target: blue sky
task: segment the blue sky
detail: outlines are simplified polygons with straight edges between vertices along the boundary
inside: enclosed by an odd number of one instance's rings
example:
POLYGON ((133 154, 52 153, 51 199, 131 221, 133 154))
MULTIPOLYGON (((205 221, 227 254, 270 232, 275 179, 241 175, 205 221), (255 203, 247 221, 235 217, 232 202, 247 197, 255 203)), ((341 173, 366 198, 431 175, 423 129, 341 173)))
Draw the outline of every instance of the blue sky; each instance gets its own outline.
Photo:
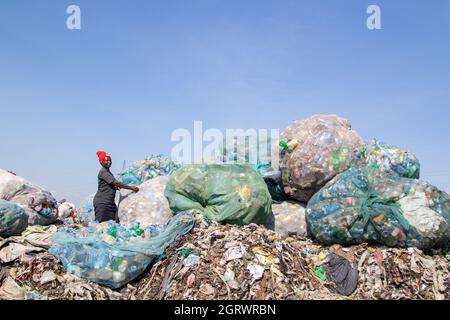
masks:
POLYGON ((374 138, 409 148, 422 161, 422 178, 450 191, 450 72, 450 0, 425 1, 301 0, 287 1, 244 0, 128 1, 73 0, 69 1, 17 1, 0 2, 0 138, 0 168, 10 169, 53 192, 59 198, 64 197, 77 203, 85 196, 95 191, 98 166, 95 152, 102 148, 113 155, 113 173, 120 171, 123 160, 130 162, 152 153, 169 153, 175 143, 170 141, 170 133, 177 128, 193 129, 193 120, 202 120, 205 128, 284 128, 294 119, 302 119, 317 113, 333 113, 349 119, 354 127, 366 141, 374 138), (381 7, 382 29, 371 31, 366 28, 366 9, 372 3, 381 7), (82 30, 66 29, 66 9, 72 3, 81 7, 82 30))

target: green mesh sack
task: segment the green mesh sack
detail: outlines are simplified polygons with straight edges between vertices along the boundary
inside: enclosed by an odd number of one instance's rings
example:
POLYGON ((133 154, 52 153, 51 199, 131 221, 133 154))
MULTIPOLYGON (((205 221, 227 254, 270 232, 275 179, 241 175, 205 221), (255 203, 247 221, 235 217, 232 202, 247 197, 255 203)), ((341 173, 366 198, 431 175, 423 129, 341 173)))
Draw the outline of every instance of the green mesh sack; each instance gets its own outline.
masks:
POLYGON ((424 181, 399 177, 397 174, 392 174, 366 168, 352 168, 335 177, 313 196, 308 203, 306 213, 306 221, 310 234, 319 241, 327 245, 335 243, 346 245, 362 243, 378 243, 390 246, 427 248, 447 245, 450 238, 450 197, 444 192, 424 181))
POLYGON ((271 213, 271 197, 263 178, 250 165, 240 164, 211 164, 207 165, 191 165, 180 169, 172 175, 166 185, 165 194, 169 202, 170 207, 175 213, 193 209, 201 212, 206 218, 220 222, 240 225, 244 225, 252 223, 265 224, 271 213))

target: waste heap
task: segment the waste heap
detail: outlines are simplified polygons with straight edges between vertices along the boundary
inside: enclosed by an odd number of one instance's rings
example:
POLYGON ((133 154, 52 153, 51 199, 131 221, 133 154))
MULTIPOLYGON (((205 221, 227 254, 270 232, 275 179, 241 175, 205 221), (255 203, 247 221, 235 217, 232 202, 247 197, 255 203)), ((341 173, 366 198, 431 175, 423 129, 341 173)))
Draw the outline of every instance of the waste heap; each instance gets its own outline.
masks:
POLYGON ((175 241, 166 252, 167 259, 157 263, 145 278, 141 279, 125 290, 128 295, 140 299, 286 299, 450 299, 450 291, 448 287, 450 276, 448 261, 443 255, 434 255, 428 256, 416 248, 403 249, 361 245, 344 248, 337 245, 329 247, 319 245, 305 238, 297 236, 282 239, 273 232, 255 224, 242 227, 224 225, 198 218, 194 229, 187 235, 175 241))
MULTIPOLYGON (((450 255, 428 250, 391 248, 361 244, 344 248, 339 246, 323 246, 303 237, 294 236, 283 239, 270 230, 254 224, 243 227, 220 224, 197 217, 195 225, 189 234, 177 238, 165 252, 166 258, 158 262, 141 276, 116 291, 68 273, 55 257, 47 252, 53 230, 28 230, 20 237, 12 237, 0 241, 0 299, 68 299, 85 300, 188 299, 401 299, 450 299, 449 283, 450 279, 449 263, 450 255), (20 244, 28 249, 19 251, 20 244)), ((57 228, 55 226, 39 228, 57 228)))

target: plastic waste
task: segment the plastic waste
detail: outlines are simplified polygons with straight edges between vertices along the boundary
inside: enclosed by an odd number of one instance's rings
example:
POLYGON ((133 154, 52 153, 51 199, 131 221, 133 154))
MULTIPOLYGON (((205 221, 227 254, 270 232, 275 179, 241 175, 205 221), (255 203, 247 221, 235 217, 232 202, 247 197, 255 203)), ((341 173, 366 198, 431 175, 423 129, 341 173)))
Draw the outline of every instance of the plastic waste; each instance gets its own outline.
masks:
POLYGON ((359 151, 364 145, 362 138, 352 129, 349 121, 334 115, 315 115, 310 118, 299 121, 295 121, 281 133, 279 143, 274 146, 279 159, 274 157, 272 161, 273 168, 281 170, 284 190, 287 195, 301 202, 306 202, 331 179, 337 174, 346 170, 354 163, 360 160, 361 156, 359 151))
POLYGON ((351 168, 333 179, 328 184, 312 197, 307 206, 306 215, 307 226, 313 236, 319 241, 325 244, 331 244, 335 243, 349 245, 365 242, 370 243, 379 243, 389 246, 428 248, 447 244, 450 238, 450 199, 447 194, 426 182, 414 179, 402 178, 395 174, 385 173, 379 170, 375 171, 365 168, 351 168))
POLYGON ((67 218, 73 218, 77 216, 77 212, 76 207, 75 205, 69 202, 63 201, 65 202, 59 202, 58 205, 58 211, 59 217, 66 219, 67 218))
POLYGON ((390 145, 384 143, 376 140, 374 140, 369 143, 360 151, 365 165, 372 170, 379 170, 386 172, 395 173, 402 177, 417 179, 420 177, 420 163, 416 156, 409 151, 405 149, 390 145))
POLYGON ((124 171, 118 175, 118 180, 126 184, 135 185, 139 185, 150 179, 160 176, 168 176, 181 167, 181 165, 173 161, 169 158, 163 155, 159 154, 160 155, 152 155, 147 157, 143 160, 136 161, 124 171))
POLYGON ((26 212, 29 220, 28 223, 31 225, 48 225, 56 222, 58 217, 57 202, 51 194, 51 193, 35 185, 21 177, 4 170, 0 169, 0 199, 6 200, 21 205, 26 212))
POLYGON ((28 215, 22 207, 18 205, 5 200, 0 200, 0 237, 6 238, 7 237, 20 235, 28 226, 28 215))
POLYGON ((181 212, 172 218, 164 230, 153 238, 145 239, 137 234, 141 233, 137 228, 135 236, 130 230, 112 222, 98 224, 96 228, 90 227, 77 230, 66 228, 54 234, 51 247, 49 252, 61 261, 68 272, 112 288, 119 288, 138 276, 153 262, 160 258, 166 249, 178 235, 183 235, 190 231, 194 224, 194 218, 191 212, 181 212))
POLYGON ((271 212, 271 198, 264 180, 251 166, 238 164, 212 164, 210 165, 193 165, 184 167, 176 171, 169 179, 166 186, 165 193, 172 211, 179 212, 193 209, 201 213, 208 219, 230 224, 243 225, 253 223, 265 224, 271 212))
POLYGON ((190 254, 190 255, 186 257, 183 261, 183 265, 186 267, 190 267, 200 262, 200 258, 199 256, 194 254, 190 254))
POLYGON ((274 226, 273 230, 282 237, 286 237, 290 236, 295 235, 306 237, 307 231, 305 216, 305 206, 299 203, 286 201, 278 204, 273 202, 272 206, 272 210, 274 217, 274 226))
POLYGON ((140 185, 138 193, 129 193, 120 203, 118 209, 120 222, 126 225, 129 225, 135 222, 139 222, 144 229, 151 225, 166 225, 172 216, 172 212, 169 207, 169 203, 164 195, 164 191, 167 183, 168 177, 164 176, 160 176, 147 181, 140 185))

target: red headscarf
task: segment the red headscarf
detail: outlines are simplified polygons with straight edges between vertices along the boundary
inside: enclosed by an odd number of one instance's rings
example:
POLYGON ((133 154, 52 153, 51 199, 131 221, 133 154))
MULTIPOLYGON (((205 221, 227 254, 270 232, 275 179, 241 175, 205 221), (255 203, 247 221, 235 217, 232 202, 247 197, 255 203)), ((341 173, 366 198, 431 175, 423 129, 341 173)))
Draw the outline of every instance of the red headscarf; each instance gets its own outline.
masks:
POLYGON ((103 151, 98 151, 97 154, 100 164, 102 164, 106 157, 110 157, 110 155, 103 151))

